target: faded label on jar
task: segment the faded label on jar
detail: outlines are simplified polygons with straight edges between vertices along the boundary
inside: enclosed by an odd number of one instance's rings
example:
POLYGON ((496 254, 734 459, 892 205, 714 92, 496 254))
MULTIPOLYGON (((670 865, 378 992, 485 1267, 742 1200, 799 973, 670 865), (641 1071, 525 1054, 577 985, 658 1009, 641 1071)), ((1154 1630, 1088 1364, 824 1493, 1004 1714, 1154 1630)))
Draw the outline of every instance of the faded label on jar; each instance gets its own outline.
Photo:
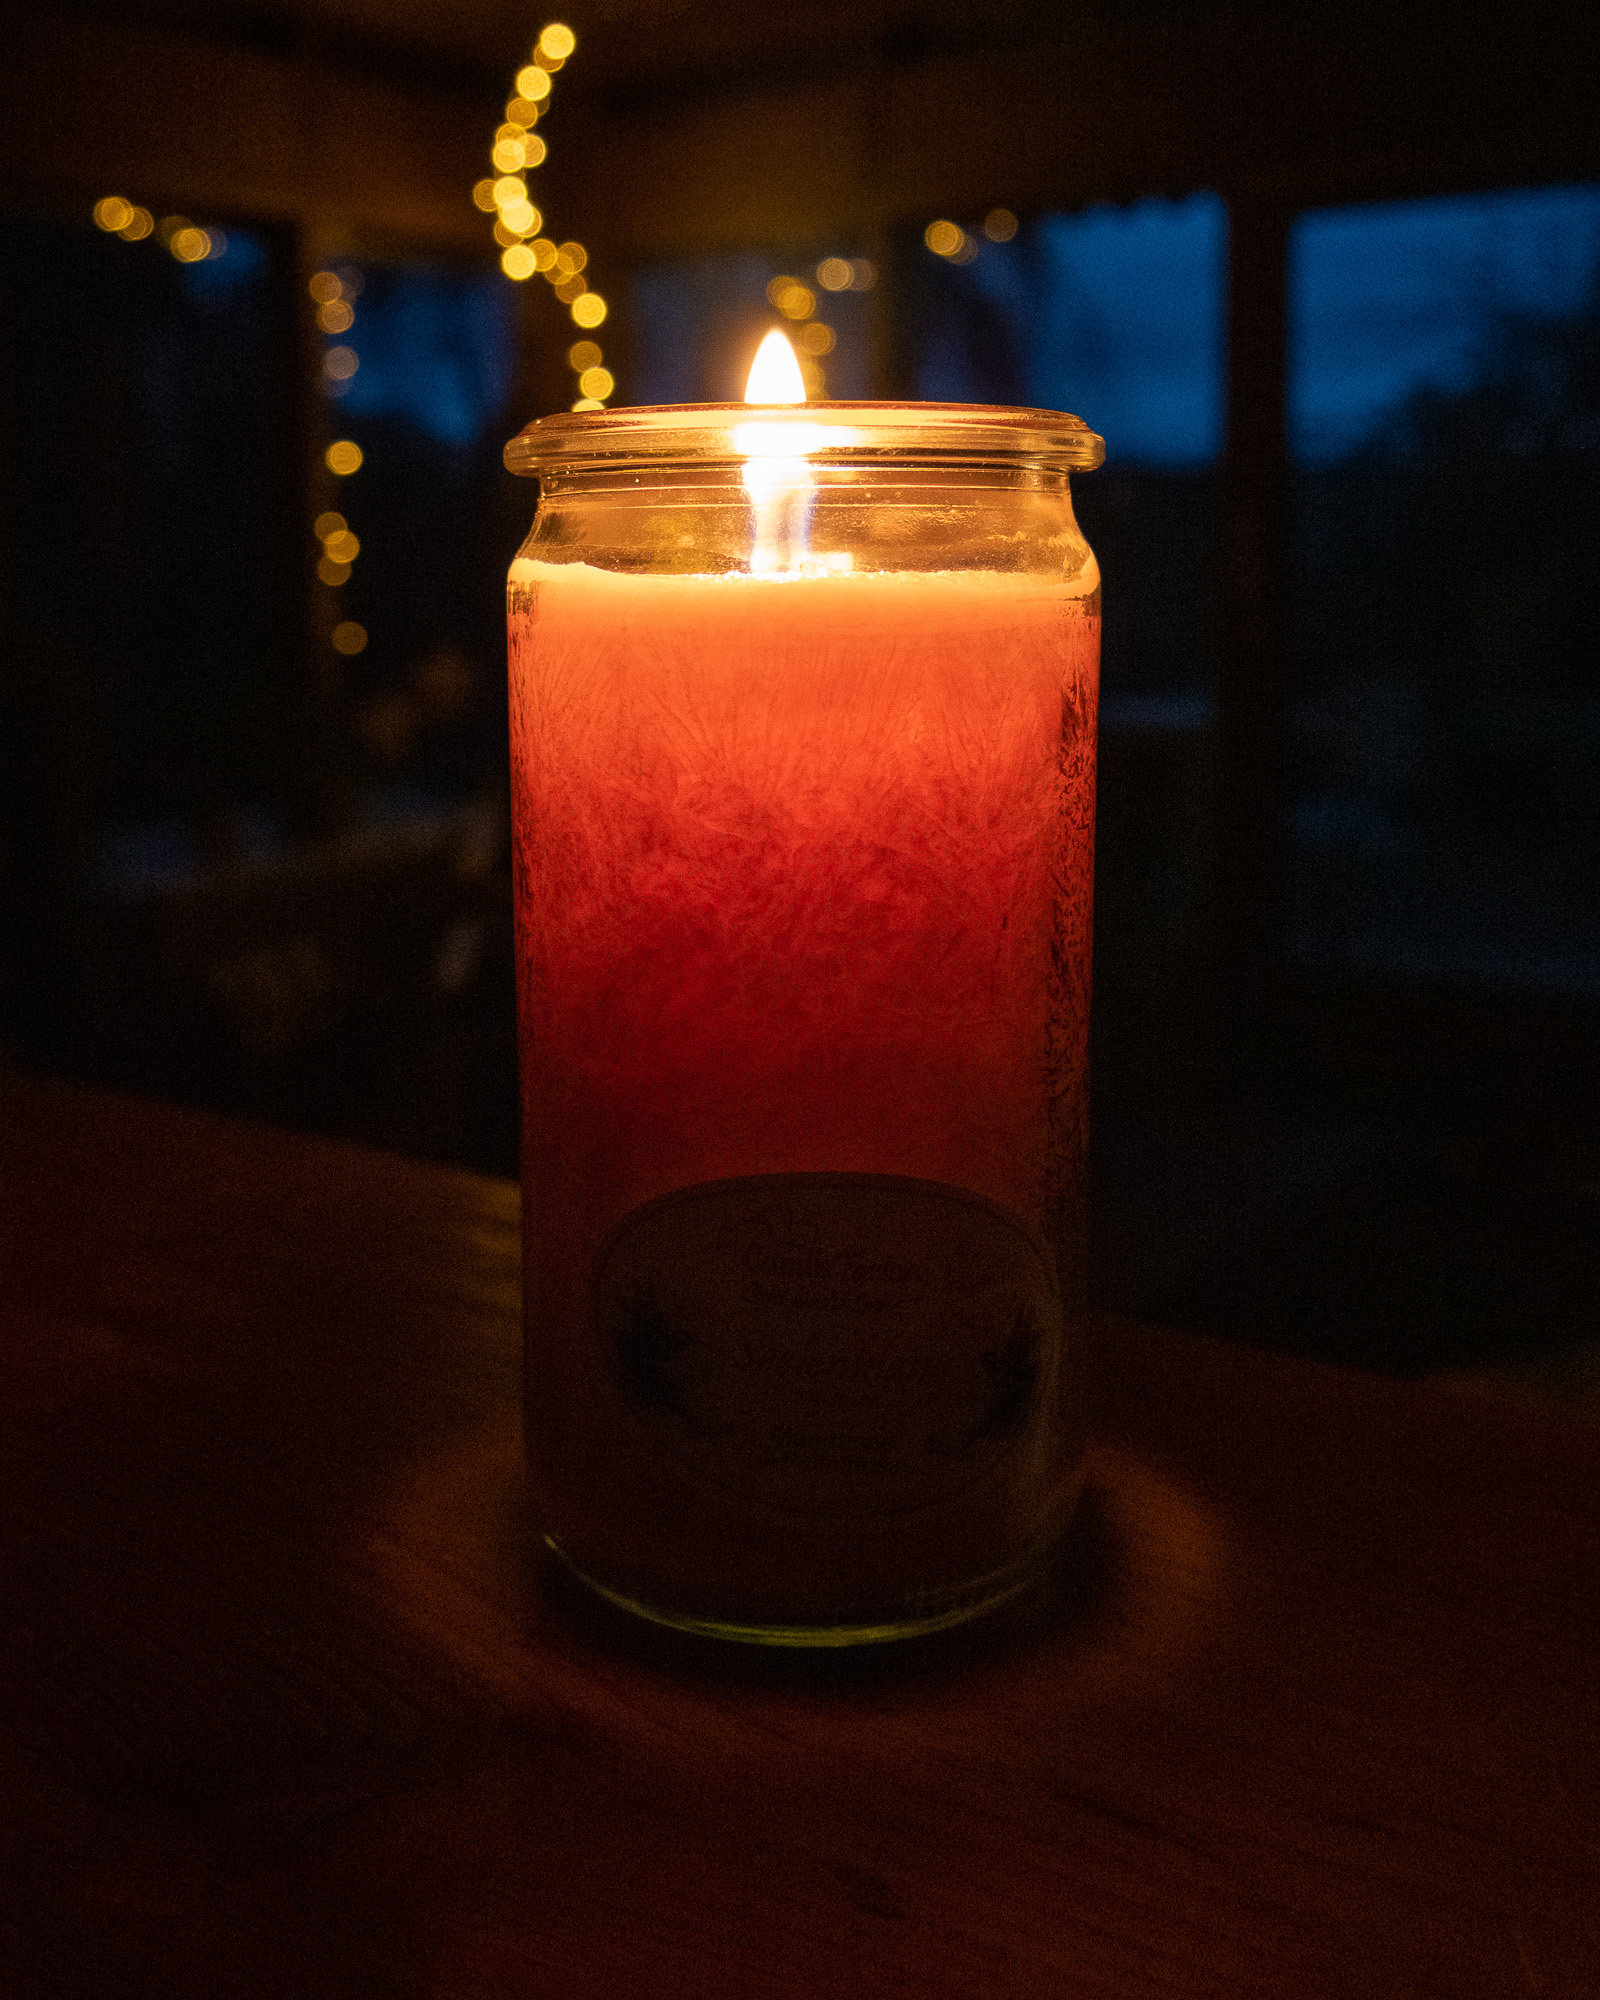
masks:
POLYGON ((798 1173, 710 1183, 681 1190, 632 1211, 610 1234, 595 1263, 598 1332, 614 1362, 622 1397, 651 1436, 720 1487, 778 1510, 819 1517, 889 1514, 947 1501, 1031 1448, 1052 1416, 1063 1318, 1053 1259, 1027 1222, 977 1194, 939 1183, 874 1175, 798 1173))

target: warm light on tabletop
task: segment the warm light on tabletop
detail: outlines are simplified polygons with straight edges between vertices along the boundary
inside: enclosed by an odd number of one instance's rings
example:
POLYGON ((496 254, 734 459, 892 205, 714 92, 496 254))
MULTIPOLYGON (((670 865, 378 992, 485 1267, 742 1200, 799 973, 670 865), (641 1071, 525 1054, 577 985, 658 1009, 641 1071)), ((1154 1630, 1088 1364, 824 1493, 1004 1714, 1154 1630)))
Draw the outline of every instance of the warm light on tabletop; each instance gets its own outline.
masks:
POLYGON ((966 1618, 1019 1588, 1072 1514, 1082 1457, 1078 1349, 1099 608, 1099 572, 1071 514, 1068 473, 1099 463, 1100 441, 1072 416, 954 405, 807 404, 792 350, 774 333, 752 368, 747 403, 565 414, 530 425, 507 449, 507 464, 542 480, 540 512, 509 576, 510 658, 524 1104, 529 1466, 546 1537, 592 1585, 649 1615, 733 1636, 812 1644, 894 1636, 966 1618))

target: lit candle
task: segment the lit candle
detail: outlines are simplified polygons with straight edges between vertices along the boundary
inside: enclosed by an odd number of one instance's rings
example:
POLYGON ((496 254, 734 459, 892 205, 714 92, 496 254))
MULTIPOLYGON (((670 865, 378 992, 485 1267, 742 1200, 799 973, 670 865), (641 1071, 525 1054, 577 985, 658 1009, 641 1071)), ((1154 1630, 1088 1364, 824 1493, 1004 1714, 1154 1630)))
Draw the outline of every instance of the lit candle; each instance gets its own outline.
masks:
POLYGON ((1098 441, 1074 421, 1032 413, 830 405, 801 409, 753 384, 769 407, 616 412, 531 425, 507 459, 546 478, 539 522, 510 573, 510 641, 528 1252, 528 1434, 534 1500, 550 1541, 597 1587, 656 1616, 748 1636, 877 1637, 965 1617, 1018 1586, 1072 1511, 1080 1453, 1074 1334, 1084 1138, 1099 582, 1057 462, 1097 463, 1098 441))

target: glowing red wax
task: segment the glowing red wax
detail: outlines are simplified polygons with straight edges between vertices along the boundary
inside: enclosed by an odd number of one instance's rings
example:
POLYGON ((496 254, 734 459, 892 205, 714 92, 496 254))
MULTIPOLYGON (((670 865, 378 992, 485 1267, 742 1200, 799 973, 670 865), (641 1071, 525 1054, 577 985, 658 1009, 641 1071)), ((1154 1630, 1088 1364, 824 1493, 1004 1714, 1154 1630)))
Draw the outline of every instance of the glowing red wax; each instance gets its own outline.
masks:
POLYGON ((994 573, 635 576, 520 559, 512 571, 511 687, 530 1303, 530 1456, 548 1517, 578 1519, 591 1545, 636 1543, 640 1514, 672 1513, 654 1560, 670 1567, 677 1545, 716 1567, 701 1537, 727 1536, 715 1502, 638 1461, 590 1332, 592 1264, 608 1229, 643 1202, 689 1185, 750 1176, 841 1172, 901 1176, 972 1190, 1021 1218, 1058 1251, 1082 1170, 1099 601, 1074 584, 994 573))

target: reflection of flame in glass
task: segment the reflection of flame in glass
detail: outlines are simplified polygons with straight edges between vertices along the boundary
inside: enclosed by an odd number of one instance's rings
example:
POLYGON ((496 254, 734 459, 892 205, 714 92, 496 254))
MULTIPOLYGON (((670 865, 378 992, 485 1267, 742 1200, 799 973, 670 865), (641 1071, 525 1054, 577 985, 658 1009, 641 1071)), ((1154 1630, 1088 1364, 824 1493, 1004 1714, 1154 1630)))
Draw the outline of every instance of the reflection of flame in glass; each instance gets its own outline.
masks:
MULTIPOLYGON (((734 444, 745 456, 741 480, 752 502, 754 516, 750 568, 757 575, 796 569, 808 552, 810 506, 814 482, 803 452, 808 439, 785 424, 735 426, 734 444)), ((805 402, 805 388, 793 349, 781 331, 773 328, 763 340, 752 363, 745 390, 745 403, 757 406, 797 405, 805 402)))

